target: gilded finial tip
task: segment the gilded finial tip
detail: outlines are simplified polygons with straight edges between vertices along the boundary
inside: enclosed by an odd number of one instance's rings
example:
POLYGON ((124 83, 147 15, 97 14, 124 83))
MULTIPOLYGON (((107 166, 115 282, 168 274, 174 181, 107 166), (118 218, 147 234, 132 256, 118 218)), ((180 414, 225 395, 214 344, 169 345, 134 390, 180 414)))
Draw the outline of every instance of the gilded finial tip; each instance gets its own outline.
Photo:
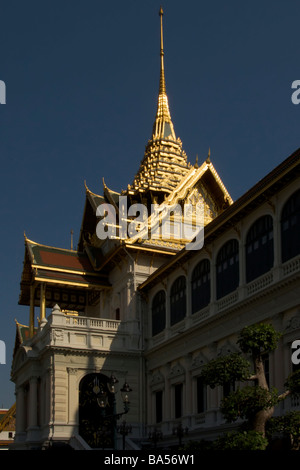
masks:
POLYGON ((162 16, 163 14, 163 10, 162 6, 160 6, 159 15, 162 16))
POLYGON ((210 155, 211 153, 210 148, 209 146, 208 155, 206 161, 208 163, 210 163, 210 155))

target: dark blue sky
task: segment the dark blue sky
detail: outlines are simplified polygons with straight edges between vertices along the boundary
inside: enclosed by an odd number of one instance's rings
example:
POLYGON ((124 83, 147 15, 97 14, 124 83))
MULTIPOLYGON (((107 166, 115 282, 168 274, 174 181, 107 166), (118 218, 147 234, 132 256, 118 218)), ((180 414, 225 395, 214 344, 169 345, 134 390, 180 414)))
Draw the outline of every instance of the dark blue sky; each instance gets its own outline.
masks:
MULTIPOLYGON (((7 349, 7 365, 0 365, 0 406, 8 407, 14 402, 13 385, 9 381, 15 330, 14 319, 28 324, 28 308, 18 306, 19 287, 24 254, 24 230, 30 239, 49 245, 70 248, 70 229, 78 241, 85 197, 84 180, 93 192, 102 192, 102 177, 110 188, 119 191, 131 183, 142 159, 146 143, 150 137, 155 114, 159 80, 159 1, 50 0, 2 0, 1 5, 0 56, 0 79, 6 83, 6 105, 0 105, 1 211, 1 306, 0 340, 5 341, 7 349)), ((177 136, 181 138, 190 162, 194 162, 197 154, 201 163, 211 147, 211 159, 233 199, 237 198, 300 146, 299 130, 300 107, 291 103, 292 81, 300 79, 299 42, 300 3, 292 0, 253 0, 249 2, 235 1, 164 0, 163 5, 166 84, 172 118, 177 136)))

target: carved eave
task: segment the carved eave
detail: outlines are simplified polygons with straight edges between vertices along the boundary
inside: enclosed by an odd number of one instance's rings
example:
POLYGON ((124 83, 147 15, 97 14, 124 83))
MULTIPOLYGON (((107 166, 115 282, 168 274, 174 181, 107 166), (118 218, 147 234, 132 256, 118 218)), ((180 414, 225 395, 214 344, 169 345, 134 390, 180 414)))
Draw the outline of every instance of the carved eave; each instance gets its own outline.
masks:
POLYGON ((103 177, 103 179, 104 195, 108 202, 109 203, 113 205, 116 210, 117 214, 119 211, 119 198, 121 195, 121 194, 117 192, 110 189, 106 184, 103 177))
MULTIPOLYGON (((26 340, 30 339, 30 335, 29 326, 21 324, 15 318, 16 327, 16 331, 14 348, 13 353, 13 359, 15 358, 16 354, 20 347, 26 340)), ((38 329, 39 328, 35 327, 33 333, 36 334, 38 329)))
POLYGON ((90 243, 90 238, 95 231, 97 221, 96 216, 96 211, 98 206, 106 202, 104 196, 99 195, 90 191, 85 182, 86 196, 85 203, 82 220, 79 238, 78 245, 77 247, 78 251, 83 251, 86 243, 90 243))
POLYGON ((218 209, 218 214, 225 208, 233 203, 232 199, 221 179, 213 165, 210 161, 206 161, 199 167, 195 166, 190 168, 189 172, 184 176, 174 191, 166 198, 165 203, 168 204, 176 204, 186 199, 188 195, 199 181, 206 187, 209 195, 214 201, 218 209))

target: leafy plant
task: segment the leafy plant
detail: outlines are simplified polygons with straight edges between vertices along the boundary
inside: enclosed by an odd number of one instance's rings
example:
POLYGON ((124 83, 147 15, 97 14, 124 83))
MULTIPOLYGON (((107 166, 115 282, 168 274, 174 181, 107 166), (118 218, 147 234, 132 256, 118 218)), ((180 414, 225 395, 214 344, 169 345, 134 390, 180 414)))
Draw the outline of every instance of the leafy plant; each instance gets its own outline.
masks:
POLYGON ((290 442, 290 448, 293 450, 300 450, 300 411, 292 411, 283 416, 280 416, 271 418, 267 426, 267 435, 270 441, 274 435, 280 435, 288 438, 290 442))
POLYGON ((268 444, 268 440, 260 433, 255 431, 245 431, 243 432, 234 432, 228 433, 224 435, 217 439, 214 446, 216 450, 240 450, 244 451, 253 450, 265 450, 268 444))
POLYGON ((276 349, 281 334, 274 329, 272 325, 262 323, 245 327, 241 332, 237 342, 242 352, 252 357, 253 373, 250 372, 251 368, 251 364, 245 357, 240 354, 236 353, 225 356, 219 357, 209 363, 203 368, 202 375, 204 382, 212 388, 218 385, 234 384, 236 382, 249 382, 248 386, 239 387, 223 399, 221 403, 221 410, 225 418, 229 422, 235 421, 239 418, 247 420, 250 428, 254 431, 260 433, 264 438, 266 424, 273 414, 275 405, 286 398, 289 394, 300 394, 300 371, 294 373, 287 380, 285 386, 288 388, 280 395, 276 389, 269 389, 264 369, 263 354, 268 353, 276 349))

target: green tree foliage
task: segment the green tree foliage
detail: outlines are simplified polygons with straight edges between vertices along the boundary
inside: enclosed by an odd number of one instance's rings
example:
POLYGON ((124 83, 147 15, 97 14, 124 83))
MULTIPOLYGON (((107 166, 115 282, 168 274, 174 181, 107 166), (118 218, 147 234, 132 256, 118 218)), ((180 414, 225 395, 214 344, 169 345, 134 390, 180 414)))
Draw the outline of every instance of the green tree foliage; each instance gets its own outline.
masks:
MULTIPOLYGON (((240 418, 246 420, 249 429, 261 435, 264 440, 266 424, 273 414, 275 405, 291 394, 300 394, 300 371, 293 374, 288 378, 285 385, 287 389, 279 395, 277 389, 270 389, 267 383, 264 368, 263 355, 275 350, 281 335, 270 325, 264 323, 245 327, 241 332, 237 342, 242 352, 252 359, 252 373, 250 361, 241 354, 236 353, 225 356, 219 357, 209 363, 203 368, 202 375, 204 382, 213 388, 219 385, 225 385, 244 382, 249 382, 246 386, 239 386, 221 401, 221 410, 227 422, 233 422, 240 418)), ((239 437, 234 435, 235 443, 239 437)))
POLYGON ((289 439, 290 443, 290 448, 293 450, 300 450, 300 411, 292 411, 283 416, 280 416, 271 418, 267 425, 267 432, 266 434, 270 440, 271 440, 274 435, 279 434, 284 436, 289 439))
POLYGON ((228 433, 218 438, 214 444, 214 450, 237 450, 241 451, 256 450, 265 450, 268 444, 268 440, 260 433, 255 431, 245 431, 241 432, 234 432, 228 433))
POLYGON ((277 346, 279 340, 281 336, 281 333, 275 331, 272 325, 268 324, 259 324, 246 327, 243 329, 237 342, 241 350, 245 353, 249 353, 255 356, 259 355, 262 353, 267 353, 275 350, 277 346))
POLYGON ((249 424, 251 424, 257 413, 262 410, 267 410, 277 404, 278 400, 278 394, 276 388, 270 391, 257 386, 250 385, 242 388, 243 389, 238 388, 235 392, 231 393, 228 397, 224 398, 221 403, 221 411, 227 422, 234 422, 239 418, 248 420, 249 424))
POLYGON ((238 353, 234 353, 226 356, 221 356, 216 359, 210 363, 206 364, 202 370, 202 376, 205 383, 209 384, 211 388, 213 388, 218 385, 230 384, 236 381, 244 381, 249 377, 250 373, 250 365, 249 361, 238 353))
POLYGON ((290 374, 285 383, 285 387, 289 390, 291 394, 295 395, 300 396, 300 369, 290 374))

